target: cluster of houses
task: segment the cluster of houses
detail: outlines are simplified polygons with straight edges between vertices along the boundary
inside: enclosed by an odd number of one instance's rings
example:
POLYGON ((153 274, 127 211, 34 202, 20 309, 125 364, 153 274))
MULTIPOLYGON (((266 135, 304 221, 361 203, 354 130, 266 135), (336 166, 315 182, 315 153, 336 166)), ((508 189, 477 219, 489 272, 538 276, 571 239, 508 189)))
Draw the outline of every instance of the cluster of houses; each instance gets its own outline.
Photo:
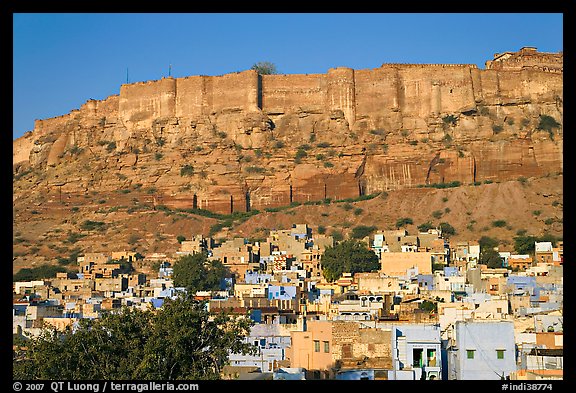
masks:
POLYGON ((14 284, 13 333, 36 335, 47 323, 61 329, 83 318, 98 318, 103 312, 127 306, 148 309, 161 307, 165 300, 177 296, 184 288, 175 287, 172 280, 173 266, 182 255, 206 252, 209 259, 217 259, 230 269, 231 277, 223 279, 220 291, 196 292, 196 297, 205 301, 210 312, 225 310, 230 313, 250 316, 254 324, 246 340, 258 348, 256 355, 230 354, 229 363, 222 372, 223 379, 315 379, 450 380, 483 379, 546 380, 563 379, 563 243, 536 242, 534 256, 501 252, 502 268, 491 268, 479 263, 480 245, 472 242, 449 243, 437 229, 411 236, 404 230, 379 232, 364 240, 380 259, 379 271, 342 275, 336 282, 327 282, 322 275, 322 254, 335 243, 330 236, 313 234, 306 224, 298 224, 287 230, 272 230, 265 242, 251 242, 243 238, 230 239, 220 244, 202 236, 182 241, 174 255, 151 254, 140 260, 131 252, 87 253, 78 259, 78 274, 60 273, 54 278, 14 284), (127 262, 132 264, 138 273, 126 272, 123 268, 127 262))

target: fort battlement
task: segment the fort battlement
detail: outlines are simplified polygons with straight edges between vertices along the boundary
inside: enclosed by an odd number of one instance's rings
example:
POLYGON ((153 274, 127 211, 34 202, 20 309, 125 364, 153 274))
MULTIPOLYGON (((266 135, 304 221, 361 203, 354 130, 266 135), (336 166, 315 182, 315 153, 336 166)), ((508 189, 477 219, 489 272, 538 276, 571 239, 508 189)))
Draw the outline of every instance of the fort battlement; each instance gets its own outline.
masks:
POLYGON ((425 63, 418 64, 402 63, 385 63, 380 67, 383 68, 399 67, 408 68, 426 68, 430 67, 451 68, 471 68, 475 69, 478 68, 476 64, 459 64, 425 63))
POLYGON ((546 72, 559 75, 558 79, 551 78, 545 83, 562 84, 562 53, 541 53, 534 48, 526 47, 519 51, 494 54, 494 60, 486 62, 486 70, 481 70, 474 64, 426 64, 384 63, 380 68, 356 70, 346 67, 331 68, 324 74, 259 75, 256 71, 250 70, 215 76, 198 75, 179 78, 166 77, 161 79, 120 85, 120 94, 100 101, 90 100, 79 109, 75 109, 68 114, 36 122, 35 131, 46 130, 69 120, 81 112, 87 112, 96 117, 109 116, 115 111, 118 118, 127 126, 147 126, 156 118, 177 117, 196 118, 223 111, 262 112, 272 116, 303 110, 327 112, 341 110, 351 128, 359 118, 367 119, 380 114, 382 110, 389 113, 401 111, 404 117, 423 117, 466 110, 472 108, 483 100, 498 96, 502 102, 511 99, 516 95, 529 96, 538 88, 507 91, 506 75, 494 76, 493 71, 521 71, 530 72, 518 76, 524 81, 522 85, 537 83, 541 78, 531 74, 546 72))

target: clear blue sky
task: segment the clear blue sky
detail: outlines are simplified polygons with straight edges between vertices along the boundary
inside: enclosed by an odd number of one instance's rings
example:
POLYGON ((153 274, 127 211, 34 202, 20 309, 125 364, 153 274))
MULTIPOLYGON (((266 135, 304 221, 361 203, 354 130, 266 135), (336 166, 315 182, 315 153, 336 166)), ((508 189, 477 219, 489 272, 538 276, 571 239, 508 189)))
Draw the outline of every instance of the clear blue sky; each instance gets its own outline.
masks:
POLYGON ((40 13, 14 13, 13 18, 13 139, 34 128, 34 120, 63 115, 79 107, 90 99, 102 99, 119 93, 121 84, 126 83, 128 73, 129 83, 159 79, 168 75, 170 66, 173 78, 194 75, 217 75, 246 70, 258 61, 271 61, 282 74, 324 73, 331 67, 345 66, 357 69, 376 68, 385 63, 456 63, 476 64, 481 68, 496 52, 515 51, 524 46, 534 46, 545 53, 563 50, 563 15, 559 13, 486 13, 444 14, 418 13, 405 14, 339 13, 215 13, 186 14, 40 13))

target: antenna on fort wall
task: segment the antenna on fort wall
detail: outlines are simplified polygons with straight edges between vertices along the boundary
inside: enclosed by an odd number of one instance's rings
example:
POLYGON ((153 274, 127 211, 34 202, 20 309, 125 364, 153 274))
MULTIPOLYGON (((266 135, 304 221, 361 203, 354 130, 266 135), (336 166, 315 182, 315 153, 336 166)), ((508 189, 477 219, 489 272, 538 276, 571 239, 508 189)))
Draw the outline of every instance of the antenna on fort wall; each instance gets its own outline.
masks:
POLYGON ((169 77, 171 77, 171 72, 172 66, 173 65, 169 64, 169 77))
POLYGON ((129 81, 129 73, 128 68, 127 66, 126 73, 126 82, 128 85, 129 81))

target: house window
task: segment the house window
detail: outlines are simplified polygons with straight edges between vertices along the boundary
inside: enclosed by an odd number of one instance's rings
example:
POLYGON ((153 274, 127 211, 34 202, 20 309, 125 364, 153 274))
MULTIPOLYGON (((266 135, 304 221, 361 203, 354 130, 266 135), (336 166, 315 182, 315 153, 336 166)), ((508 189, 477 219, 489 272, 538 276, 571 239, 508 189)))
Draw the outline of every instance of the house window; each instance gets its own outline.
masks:
POLYGON ((423 349, 414 348, 413 351, 413 367, 422 367, 423 365, 423 358, 422 360, 423 349))
POLYGON ((314 352, 320 352, 320 341, 318 340, 314 340, 314 352))
POLYGON ((497 308, 497 313, 502 313, 502 308, 497 308))
POLYGON ((434 349, 427 349, 427 360, 428 366, 432 367, 436 367, 437 365, 436 354, 436 350, 434 349))
POLYGON ((327 353, 329 352, 329 342, 327 341, 323 341, 324 347, 324 352, 327 353))
POLYGON ((497 359, 504 359, 504 351, 506 350, 499 349, 497 351, 496 349, 497 359))
POLYGON ((467 355, 467 359, 474 359, 475 351, 476 350, 466 350, 467 355))

